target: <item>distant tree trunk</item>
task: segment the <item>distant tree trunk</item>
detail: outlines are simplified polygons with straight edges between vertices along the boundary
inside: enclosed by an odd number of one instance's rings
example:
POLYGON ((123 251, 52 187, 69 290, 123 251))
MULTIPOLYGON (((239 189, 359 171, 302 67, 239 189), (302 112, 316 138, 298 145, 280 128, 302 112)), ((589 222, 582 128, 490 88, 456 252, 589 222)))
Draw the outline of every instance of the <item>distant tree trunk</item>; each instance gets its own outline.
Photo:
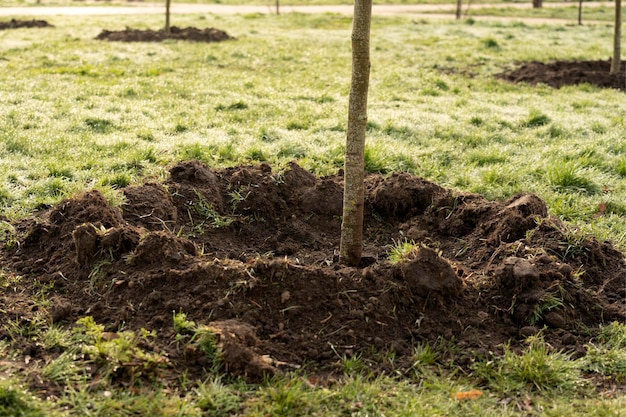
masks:
POLYGON ((533 9, 534 8, 542 8, 542 0, 532 0, 533 9))
POLYGON ((280 13, 280 0, 276 0, 276 14, 279 15, 280 13))
POLYGON ((367 101, 369 84, 370 64, 370 49, 369 45, 371 20, 372 0, 355 0, 352 36, 352 71, 349 101, 348 121, 344 170, 344 191, 339 262, 344 265, 356 266, 360 263, 362 252, 364 208, 364 160, 365 138, 367 119, 367 101))
POLYGON ((583 0, 579 0, 578 9, 578 25, 582 25, 582 10, 583 0))
POLYGON ((457 0, 456 3, 456 19, 459 20, 461 19, 462 13, 462 0, 457 0))
POLYGON ((612 74, 617 74, 620 72, 621 56, 621 28, 622 24, 621 11, 621 0, 615 0, 615 11, 614 34, 614 40, 613 55, 610 72, 612 74))
POLYGON ((171 0, 166 0, 166 15, 165 28, 165 32, 168 33, 170 32, 170 6, 171 0))

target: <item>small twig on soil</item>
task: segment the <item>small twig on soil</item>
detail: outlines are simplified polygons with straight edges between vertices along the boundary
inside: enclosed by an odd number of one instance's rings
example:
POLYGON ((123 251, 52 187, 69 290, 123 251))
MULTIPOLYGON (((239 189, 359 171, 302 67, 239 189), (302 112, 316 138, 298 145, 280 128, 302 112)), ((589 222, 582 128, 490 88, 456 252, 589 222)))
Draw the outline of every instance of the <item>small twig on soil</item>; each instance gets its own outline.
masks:
POLYGON ((500 245, 494 252, 490 258, 487 264, 484 269, 485 271, 490 267, 497 256, 501 253, 503 249, 503 245, 500 245))
POLYGON ((345 329, 348 326, 341 326, 341 327, 332 332, 325 335, 327 337, 329 337, 345 329))
POLYGON ((333 314, 331 313, 329 313, 329 316, 324 319, 320 321, 320 324, 326 324, 333 316, 333 314))
POLYGON ((141 219, 149 217, 153 215, 154 211, 154 209, 152 209, 150 213, 144 215, 140 215, 139 218, 141 219))
POLYGON ((280 310, 280 313, 283 314, 291 310, 292 310, 304 307, 299 305, 293 305, 295 306, 291 306, 284 309, 280 310))

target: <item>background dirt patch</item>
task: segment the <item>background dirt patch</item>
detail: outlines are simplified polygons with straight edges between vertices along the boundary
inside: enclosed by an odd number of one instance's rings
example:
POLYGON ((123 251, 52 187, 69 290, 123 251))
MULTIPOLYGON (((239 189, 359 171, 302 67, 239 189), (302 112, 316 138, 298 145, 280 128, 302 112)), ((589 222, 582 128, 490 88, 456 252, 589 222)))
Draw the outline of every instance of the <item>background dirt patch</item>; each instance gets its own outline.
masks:
POLYGON ((12 29, 23 28, 32 28, 51 27, 55 27, 44 20, 20 20, 12 19, 7 22, 0 22, 0 30, 12 29))
POLYGON ((95 39, 102 40, 126 42, 161 42, 165 40, 182 40, 200 42, 217 42, 234 39, 225 32, 214 28, 199 29, 194 27, 180 28, 172 26, 169 33, 163 30, 156 31, 150 30, 141 30, 128 28, 122 31, 113 31, 103 30, 95 39))
POLYGON ((604 88, 612 88, 624 91, 626 82, 625 73, 626 62, 622 60, 621 65, 620 73, 616 74, 610 74, 610 70, 611 60, 603 61, 597 61, 559 61, 548 63, 539 62, 535 61, 522 64, 521 66, 511 71, 499 75, 499 77, 511 82, 516 83, 524 82, 535 85, 540 83, 559 88, 568 85, 588 84, 604 88))

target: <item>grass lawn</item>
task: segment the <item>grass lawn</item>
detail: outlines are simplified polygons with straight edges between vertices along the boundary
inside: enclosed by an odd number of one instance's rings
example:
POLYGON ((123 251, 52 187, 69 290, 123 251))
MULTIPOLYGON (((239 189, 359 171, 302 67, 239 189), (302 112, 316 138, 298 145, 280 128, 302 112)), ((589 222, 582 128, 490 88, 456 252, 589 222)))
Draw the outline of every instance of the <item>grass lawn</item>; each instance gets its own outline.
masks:
MULTIPOLYGON (((166 176, 168 166, 183 159, 199 159, 214 167, 266 162, 278 168, 293 160, 319 175, 333 173, 342 167, 350 73, 350 18, 332 15, 254 15, 238 16, 173 15, 173 26, 217 27, 238 39, 216 44, 174 42, 122 44, 93 40, 102 29, 161 28, 161 16, 47 17, 56 28, 0 30, 0 203, 5 219, 16 220, 87 188, 100 188, 111 201, 121 202, 120 187, 166 176)), ((495 76, 526 60, 609 59, 612 49, 612 28, 604 25, 574 26, 423 20, 375 17, 372 28, 372 65, 366 159, 369 172, 409 171, 448 187, 502 199, 527 190, 546 200, 550 213, 626 250, 626 103, 623 92, 582 85, 558 90, 543 86, 511 85, 495 76)), ((103 338, 96 324, 85 322, 68 330, 37 321, 5 323, 0 344, 0 416, 100 415, 203 416, 249 415, 254 416, 418 415, 479 416, 534 415, 561 416, 618 416, 626 407, 626 395, 616 387, 626 381, 626 327, 622 324, 607 326, 584 358, 575 359, 567 352, 553 352, 536 338, 521 352, 506 351, 501 357, 476 361, 470 373, 442 360, 444 347, 416 348, 413 374, 372 376, 358 359, 343 359, 344 380, 313 382, 304 373, 278 378, 258 386, 211 376, 205 381, 159 381, 150 387, 123 389, 104 379, 95 390, 86 353, 97 349, 113 362, 122 355, 153 364, 160 359, 145 354, 139 342, 156 336, 129 334, 111 341, 103 338), (23 348, 13 342, 25 339, 63 354, 48 363, 24 364, 23 348), (48 395, 35 389, 38 380, 57 381, 62 389, 48 395), (472 389, 480 390, 481 395, 462 394, 472 389)), ((19 294, 16 278, 0 271, 0 290, 19 294)), ((1 239, 6 245, 8 222, 0 221, 1 239)), ((45 310, 47 301, 43 287, 39 303, 45 310)))
MULTIPOLYGON (((160 17, 93 17, 85 30, 81 18, 50 18, 56 29, 26 29, 1 32, 2 95, 0 199, 10 217, 49 205, 84 187, 101 187, 114 198, 116 188, 150 176, 162 177, 168 164, 184 158, 199 158, 214 166, 264 161, 278 166, 294 159, 320 175, 335 171, 342 165, 350 71, 349 17, 326 15, 255 16, 175 16, 172 25, 221 28, 239 40, 210 45, 193 43, 135 44, 109 43, 92 39, 103 29, 160 28, 160 17)), ((373 22, 371 91, 369 108, 368 165, 369 171, 410 171, 446 186, 485 194, 488 198, 504 198, 521 191, 535 192, 548 202, 551 212, 624 248, 626 237, 626 204, 625 107, 622 93, 585 86, 556 89, 507 84, 495 76, 526 60, 607 59, 611 55, 612 30, 604 26, 528 26, 518 23, 487 23, 415 22, 399 19, 377 19, 373 22)))

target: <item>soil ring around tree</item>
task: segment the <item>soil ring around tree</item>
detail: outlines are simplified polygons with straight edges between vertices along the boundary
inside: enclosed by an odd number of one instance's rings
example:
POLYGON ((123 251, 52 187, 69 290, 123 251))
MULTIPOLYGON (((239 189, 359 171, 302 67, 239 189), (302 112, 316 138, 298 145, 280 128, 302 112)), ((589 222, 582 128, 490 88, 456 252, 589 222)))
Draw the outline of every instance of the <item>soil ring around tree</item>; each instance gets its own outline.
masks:
MULTIPOLYGON (((0 293, 0 320, 18 317, 26 321, 39 311, 27 298, 44 285, 52 302, 49 321, 67 326, 88 315, 110 331, 148 329, 158 336, 143 348, 168 355, 163 377, 173 380, 183 371, 192 379, 206 378, 207 359, 202 353, 171 342, 176 339, 172 314, 183 311, 190 320, 210 328, 219 340, 225 371, 255 382, 269 375, 304 367, 307 372, 320 375, 342 374, 342 358, 357 356, 373 373, 410 371, 417 344, 451 345, 446 354, 459 366, 469 367, 477 358, 502 353, 505 346, 520 350, 529 336, 540 336, 553 348, 582 357, 599 326, 626 318, 626 266, 624 255, 609 243, 577 235, 565 223, 550 215, 544 202, 534 194, 523 193, 502 201, 489 201, 480 195, 453 191, 407 173, 366 177, 364 261, 360 267, 346 267, 337 263, 341 218, 343 173, 319 178, 294 163, 277 172, 267 165, 241 166, 215 170, 198 161, 183 161, 171 167, 166 183, 149 182, 124 188, 125 203, 112 207, 98 190, 84 192, 12 225, 18 244, 0 247, 0 259, 4 272, 22 276, 18 290, 0 293), (414 243, 414 249, 399 263, 389 263, 389 253, 398 242, 414 243)), ((48 353, 25 339, 23 348, 33 360, 47 360, 48 353)))

